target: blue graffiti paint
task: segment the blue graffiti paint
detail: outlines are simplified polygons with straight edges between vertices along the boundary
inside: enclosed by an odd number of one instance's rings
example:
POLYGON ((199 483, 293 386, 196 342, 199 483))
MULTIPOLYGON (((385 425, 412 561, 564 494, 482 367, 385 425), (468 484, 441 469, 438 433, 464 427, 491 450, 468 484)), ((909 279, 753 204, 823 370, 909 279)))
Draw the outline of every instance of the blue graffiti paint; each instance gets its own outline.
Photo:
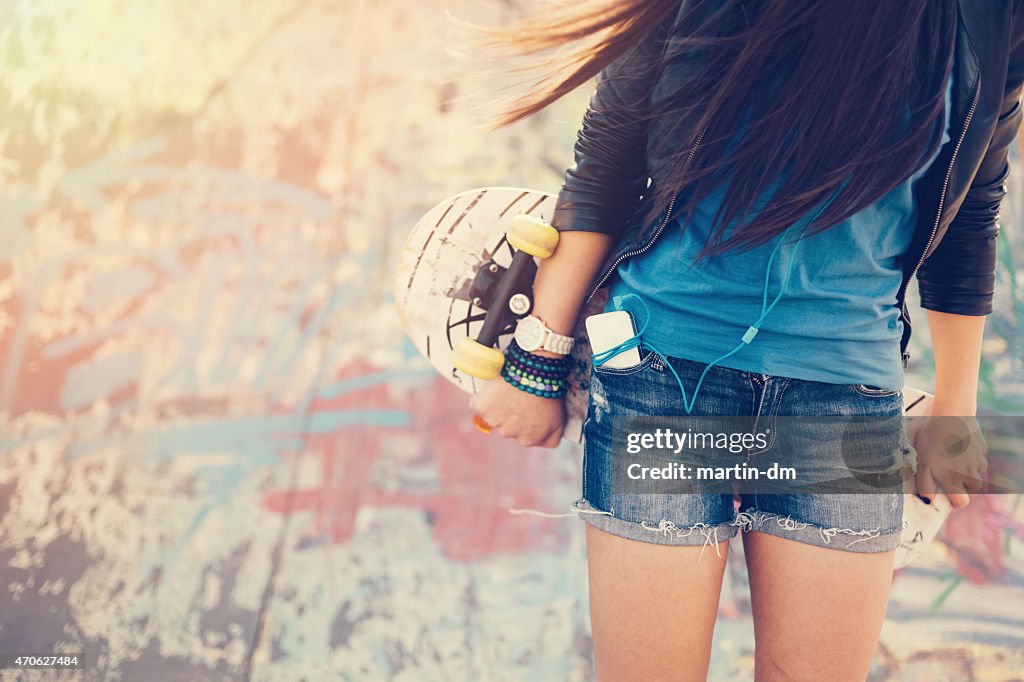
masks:
POLYGON ((280 453, 300 450, 303 446, 304 434, 326 434, 342 428, 361 427, 403 427, 411 424, 410 412, 403 410, 382 410, 368 409, 327 411, 308 415, 300 413, 273 415, 259 415, 211 420, 200 420, 176 426, 163 426, 149 430, 139 429, 121 434, 111 432, 97 439, 77 442, 71 445, 68 452, 70 457, 79 457, 112 445, 124 448, 150 463, 169 460, 179 455, 204 453, 211 454, 238 453, 252 468, 271 465, 277 461, 280 453))
POLYGON ((436 372, 433 368, 430 367, 413 371, 403 370, 391 370, 365 374, 352 378, 340 381, 321 389, 320 397, 328 400, 336 398, 346 393, 361 390, 377 384, 409 379, 436 377, 436 372))

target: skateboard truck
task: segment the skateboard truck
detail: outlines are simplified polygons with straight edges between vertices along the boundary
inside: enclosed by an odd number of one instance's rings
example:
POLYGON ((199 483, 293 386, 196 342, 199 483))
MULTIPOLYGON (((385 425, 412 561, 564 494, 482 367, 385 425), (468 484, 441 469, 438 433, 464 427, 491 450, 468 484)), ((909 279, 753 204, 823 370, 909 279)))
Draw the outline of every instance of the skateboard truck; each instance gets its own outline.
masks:
MULTIPOLYGON (((468 289, 468 297, 474 306, 489 311, 496 309, 495 302, 498 297, 497 292, 510 269, 500 265, 492 260, 488 260, 480 266, 468 289)), ((508 296, 507 307, 516 319, 526 314, 532 309, 532 283, 536 273, 536 266, 532 258, 526 257, 527 272, 518 273, 513 277, 514 283, 520 285, 508 296)))
POLYGON ((526 314, 532 307, 532 289, 537 267, 535 258, 545 259, 551 256, 557 244, 559 236, 558 230, 536 217, 521 214, 515 217, 506 235, 507 241, 516 251, 508 268, 504 270, 493 261, 483 264, 469 290, 474 304, 487 309, 483 325, 476 339, 465 337, 458 339, 453 348, 451 362, 454 367, 476 378, 491 379, 498 376, 504 363, 504 353, 496 347, 498 339, 513 321, 526 314))

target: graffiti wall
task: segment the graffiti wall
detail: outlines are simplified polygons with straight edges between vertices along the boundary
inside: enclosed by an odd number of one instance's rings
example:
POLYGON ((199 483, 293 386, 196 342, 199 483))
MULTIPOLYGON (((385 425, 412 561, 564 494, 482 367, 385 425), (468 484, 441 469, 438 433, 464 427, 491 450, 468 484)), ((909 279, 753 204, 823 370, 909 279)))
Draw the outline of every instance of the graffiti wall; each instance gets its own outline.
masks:
MULTIPOLYGON (((58 2, 10 3, 0 9, 0 113, 0 468, 0 653, 84 653, 85 668, 77 671, 0 671, 3 680, 590 680, 584 536, 579 520, 510 514, 510 507, 562 512, 579 494, 580 447, 564 442, 557 450, 525 449, 472 428, 464 395, 433 373, 401 332, 391 296, 391 277, 405 232, 438 199, 470 187, 499 184, 558 189, 589 92, 580 92, 513 128, 489 133, 476 110, 484 88, 450 47, 447 11, 480 17, 479 3, 432 0, 181 3, 58 2)), ((1016 496, 983 498, 955 515, 921 561, 898 574, 873 679, 1003 680, 1024 669, 1024 507, 1016 496)), ((1024 407, 1024 281, 1020 277, 1024 184, 1018 172, 1003 216, 998 307, 988 328, 982 402, 986 410, 1018 415, 1024 407)), ((751 679, 752 629, 741 552, 730 563, 713 660, 713 679, 751 679)), ((931 380, 926 334, 918 334, 914 382, 931 380)), ((483 16, 497 21, 512 7, 498 4, 483 16)))

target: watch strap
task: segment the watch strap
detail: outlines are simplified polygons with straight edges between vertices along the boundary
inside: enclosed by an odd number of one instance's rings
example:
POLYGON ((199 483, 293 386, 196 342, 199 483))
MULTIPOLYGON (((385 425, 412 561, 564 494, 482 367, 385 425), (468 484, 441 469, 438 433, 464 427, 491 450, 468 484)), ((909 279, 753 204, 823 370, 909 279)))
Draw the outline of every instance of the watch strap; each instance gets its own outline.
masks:
POLYGON ((542 349, 561 354, 566 355, 570 353, 574 344, 574 338, 567 336, 558 334, 548 329, 541 347, 542 349))
POLYGON ((545 322, 533 314, 526 316, 532 318, 538 322, 543 330, 543 340, 539 348, 545 350, 565 355, 569 354, 574 344, 574 337, 559 334, 550 329, 545 322))

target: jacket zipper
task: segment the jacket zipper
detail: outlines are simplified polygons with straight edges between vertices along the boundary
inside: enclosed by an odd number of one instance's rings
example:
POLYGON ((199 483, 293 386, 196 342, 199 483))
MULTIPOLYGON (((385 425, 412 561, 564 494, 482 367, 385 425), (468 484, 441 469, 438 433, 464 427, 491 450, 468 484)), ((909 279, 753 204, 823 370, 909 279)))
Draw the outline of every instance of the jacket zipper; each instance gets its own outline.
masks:
MULTIPOLYGON (((618 264, 625 259, 645 252, 650 248, 671 219, 672 212, 684 180, 680 180, 676 186, 669 204, 665 218, 650 239, 640 248, 629 251, 618 256, 591 291, 586 300, 588 303, 614 271, 618 264)), ((701 133, 689 154, 683 168, 684 173, 689 166, 708 129, 707 126, 701 133)))
MULTIPOLYGON (((907 315, 906 294, 906 289, 926 259, 928 251, 936 236, 944 209, 946 196, 956 158, 966 136, 967 131, 975 113, 980 96, 980 69, 975 79, 973 100, 968 112, 959 138, 953 152, 945 177, 941 193, 937 212, 929 238, 918 261, 907 280, 907 284, 901 289, 900 302, 905 324, 910 328, 909 316, 907 315)), ((904 367, 906 368, 909 355, 905 349, 903 353, 904 367)))

